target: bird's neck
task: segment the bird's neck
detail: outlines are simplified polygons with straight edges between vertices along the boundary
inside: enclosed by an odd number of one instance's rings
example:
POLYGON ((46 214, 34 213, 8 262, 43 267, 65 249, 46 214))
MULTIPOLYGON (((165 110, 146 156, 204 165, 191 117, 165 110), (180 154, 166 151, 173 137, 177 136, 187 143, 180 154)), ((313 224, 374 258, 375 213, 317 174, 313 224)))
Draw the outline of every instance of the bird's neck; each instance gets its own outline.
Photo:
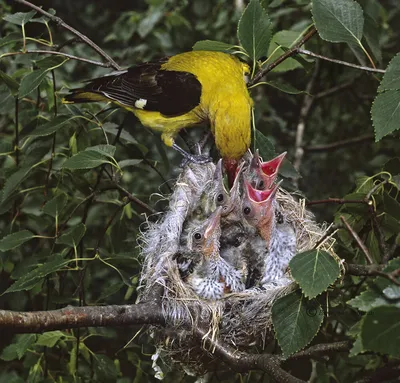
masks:
POLYGON ((272 236, 274 235, 276 225, 275 212, 275 208, 273 204, 271 207, 262 218, 261 218, 258 226, 260 235, 266 242, 268 247, 271 241, 272 236))

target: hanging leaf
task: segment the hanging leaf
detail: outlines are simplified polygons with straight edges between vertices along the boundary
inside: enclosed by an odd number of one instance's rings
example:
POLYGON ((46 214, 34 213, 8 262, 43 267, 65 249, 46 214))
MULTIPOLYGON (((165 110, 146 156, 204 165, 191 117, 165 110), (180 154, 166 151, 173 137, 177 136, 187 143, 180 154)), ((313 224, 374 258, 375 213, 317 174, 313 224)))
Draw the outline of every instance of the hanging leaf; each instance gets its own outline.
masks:
POLYGON ((66 194, 62 193, 57 195, 49 201, 43 206, 43 212, 55 218, 56 217, 60 215, 60 213, 64 208, 67 202, 68 198, 66 194))
POLYGON ((395 56, 394 56, 388 65, 382 80, 378 88, 378 92, 382 92, 390 90, 394 90, 395 91, 400 90, 400 52, 395 56))
POLYGON ((302 295, 299 291, 296 291, 280 298, 274 302, 272 309, 272 319, 276 337, 285 357, 291 355, 309 344, 318 332, 323 321, 324 315, 321 307, 317 301, 310 301, 302 295))
POLYGON ((361 338, 363 349, 366 351, 371 351, 390 355, 394 357, 400 357, 400 348, 398 342, 400 338, 400 308, 392 306, 382 306, 371 309, 365 316, 362 324, 361 333, 361 338))
POLYGON ((15 248, 18 247, 24 243, 35 237, 35 235, 31 232, 27 230, 17 232, 13 233, 6 236, 0 240, 0 251, 4 252, 15 248))
POLYGON ((79 169, 90 169, 94 168, 103 164, 110 163, 110 162, 105 155, 97 151, 84 150, 75 155, 70 158, 63 164, 63 168, 74 170, 79 169))
POLYGON ((287 83, 280 82, 274 81, 267 81, 266 84, 279 90, 285 93, 290 94, 301 94, 306 92, 302 91, 301 91, 297 89, 291 85, 287 83))
POLYGON ((58 341, 66 338, 66 334, 60 331, 52 331, 39 335, 37 340, 35 344, 48 347, 54 347, 55 345, 58 341))
POLYGON ((77 246, 84 235, 86 231, 86 226, 82 223, 79 224, 69 229, 62 235, 58 238, 57 237, 56 243, 60 244, 64 244, 72 247, 76 247, 77 246))
POLYGON ((19 83, 11 77, 7 75, 7 74, 0 70, 0 78, 4 84, 8 87, 12 95, 14 95, 18 94, 19 87, 19 83))
POLYGON ((362 8, 355 0, 312 0, 312 12, 316 27, 321 38, 329 42, 340 43, 342 42, 354 45, 359 45, 363 34, 363 30, 364 20, 362 8))
POLYGON ((2 200, 3 202, 14 193, 14 192, 27 176, 31 170, 31 167, 23 167, 17 171, 7 178, 6 182, 3 189, 2 190, 2 200))
POLYGON ((292 275, 301 288, 306 297, 313 298, 325 291, 338 277, 340 273, 339 265, 329 253, 322 250, 316 249, 314 250, 306 251, 298 254, 290 261, 289 265, 292 275))
POLYGON ((42 125, 39 126, 27 135, 28 136, 41 137, 48 136, 56 132, 60 129, 64 127, 70 122, 77 118, 79 118, 78 116, 60 115, 42 125))
POLYGON ((24 13, 23 12, 19 12, 12 14, 3 16, 3 20, 4 20, 9 22, 15 24, 22 26, 29 22, 34 16, 37 12, 32 10, 32 11, 24 13))
POLYGON ((269 46, 271 38, 271 24, 267 12, 262 7, 258 0, 251 0, 240 19, 238 26, 238 38, 242 46, 253 61, 261 58, 267 56, 269 46))

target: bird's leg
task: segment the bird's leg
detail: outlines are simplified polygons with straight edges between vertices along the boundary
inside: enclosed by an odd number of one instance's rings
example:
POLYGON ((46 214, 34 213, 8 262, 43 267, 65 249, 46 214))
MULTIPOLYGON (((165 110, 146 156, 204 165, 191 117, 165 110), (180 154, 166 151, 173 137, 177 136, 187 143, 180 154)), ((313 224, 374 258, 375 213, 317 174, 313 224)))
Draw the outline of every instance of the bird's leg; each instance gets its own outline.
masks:
POLYGON ((172 147, 174 149, 183 155, 184 159, 181 164, 181 167, 183 167, 189 162, 191 162, 197 164, 204 164, 210 162, 212 162, 212 158, 210 156, 206 155, 195 155, 187 152, 179 146, 173 142, 172 147))

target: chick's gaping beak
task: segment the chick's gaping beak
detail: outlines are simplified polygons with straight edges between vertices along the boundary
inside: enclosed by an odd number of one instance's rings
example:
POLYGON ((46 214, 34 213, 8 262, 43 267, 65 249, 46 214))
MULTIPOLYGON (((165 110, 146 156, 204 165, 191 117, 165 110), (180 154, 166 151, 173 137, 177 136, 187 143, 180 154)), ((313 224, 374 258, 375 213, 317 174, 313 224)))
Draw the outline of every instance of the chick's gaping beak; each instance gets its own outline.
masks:
POLYGON ((211 215, 208 219, 208 225, 204 233, 204 245, 203 254, 208 257, 211 257, 219 254, 219 239, 221 232, 220 222, 221 218, 222 211, 222 207, 218 207, 211 215))
POLYGON ((246 181, 245 180, 245 185, 249 199, 254 202, 258 203, 272 201, 276 194, 282 181, 281 179, 281 181, 274 185, 272 188, 264 190, 258 190, 252 187, 250 183, 246 181))
POLYGON ((270 160, 265 162, 261 162, 261 168, 264 175, 268 177, 276 177, 279 171, 279 169, 287 153, 288 152, 283 152, 283 153, 276 157, 270 160))

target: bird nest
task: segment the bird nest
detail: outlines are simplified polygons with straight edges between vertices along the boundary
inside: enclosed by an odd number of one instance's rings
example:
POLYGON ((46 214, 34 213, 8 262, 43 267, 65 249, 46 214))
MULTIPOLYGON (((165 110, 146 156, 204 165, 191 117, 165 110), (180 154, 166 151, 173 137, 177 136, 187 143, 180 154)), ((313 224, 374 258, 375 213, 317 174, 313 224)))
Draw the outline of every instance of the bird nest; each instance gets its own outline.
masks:
MULTIPOLYGON (((318 246, 335 256, 332 248, 335 239, 326 237, 326 226, 317 224, 312 214, 305 209, 303 200, 299 201, 281 187, 273 196, 275 209, 283 219, 294 239, 294 248, 291 255, 275 264, 275 278, 267 281, 259 276, 251 279, 248 274, 241 288, 225 291, 222 295, 215 299, 205 297, 188 282, 192 269, 182 271, 183 262, 179 264, 183 246, 188 246, 187 233, 187 226, 197 219, 200 226, 201 220, 196 215, 199 209, 205 212, 208 199, 211 206, 216 197, 210 190, 210 184, 215 183, 218 164, 210 163, 198 165, 190 162, 184 168, 178 178, 169 199, 169 208, 156 223, 148 223, 148 229, 141 234, 141 252, 144 259, 140 287, 139 301, 143 302, 154 298, 154 291, 162 291, 161 303, 166 325, 162 328, 151 327, 150 332, 157 349, 153 359, 160 357, 168 366, 171 362, 182 366, 187 373, 194 375, 200 375, 221 367, 213 354, 213 349, 203 341, 206 338, 223 343, 242 351, 261 352, 273 339, 271 312, 274 301, 296 289, 298 285, 292 280, 288 266, 289 258, 297 253, 312 249, 318 246)), ((224 236, 239 235, 232 228, 241 227, 243 215, 238 214, 234 220, 221 216, 217 245, 223 256, 224 236)), ((240 201, 233 201, 241 210, 246 192, 242 186, 236 197, 240 201)), ((161 378, 163 373, 155 361, 153 365, 157 377, 161 378)), ((247 266, 253 261, 252 254, 243 257, 247 266)), ((241 270, 241 266, 235 265, 236 270, 241 270)), ((243 241, 252 241, 248 237, 243 241)))

